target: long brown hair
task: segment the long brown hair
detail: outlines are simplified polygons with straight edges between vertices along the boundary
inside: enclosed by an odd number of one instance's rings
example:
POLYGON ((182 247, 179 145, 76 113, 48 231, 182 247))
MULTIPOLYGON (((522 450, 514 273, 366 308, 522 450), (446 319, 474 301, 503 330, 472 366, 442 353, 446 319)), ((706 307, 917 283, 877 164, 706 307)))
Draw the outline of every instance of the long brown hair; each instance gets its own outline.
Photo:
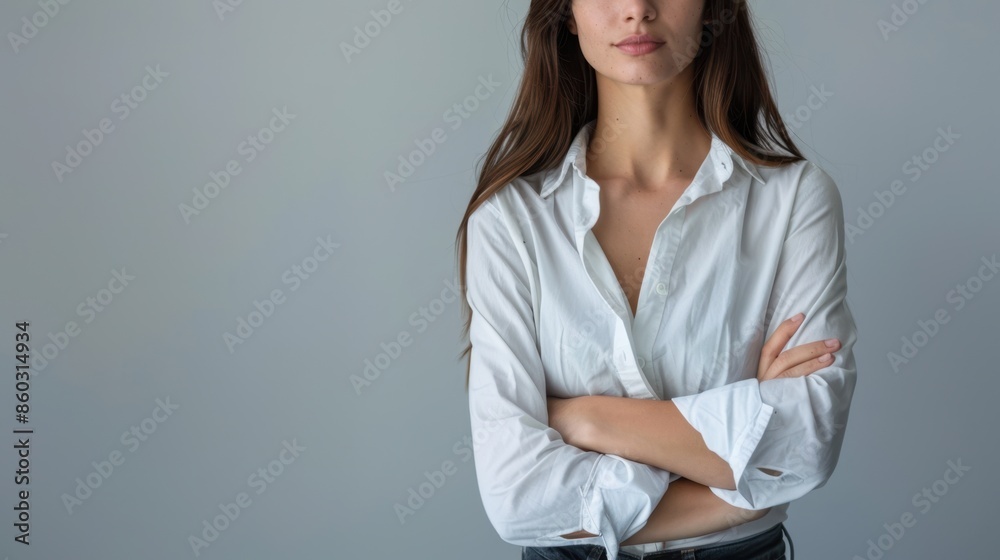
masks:
MULTIPOLYGON (((576 35, 570 33, 565 23, 571 12, 572 0, 531 0, 520 38, 524 70, 518 93, 505 122, 486 154, 476 187, 460 225, 456 239, 461 289, 464 295, 466 283, 466 234, 469 217, 485 200, 517 178, 553 167, 561 161, 580 128, 597 117, 597 89, 595 72, 583 55, 576 35)), ((789 136, 771 94, 753 29, 746 0, 705 0, 703 19, 713 22, 704 25, 699 42, 691 53, 694 76, 693 87, 699 117, 703 125, 744 158, 759 165, 778 166, 804 159, 789 136), (776 147, 785 151, 788 155, 775 152, 776 147)), ((471 309, 463 296, 464 337, 468 337, 471 321, 471 309)), ((467 391, 471 361, 467 361, 465 387, 467 391)), ((471 352, 471 341, 460 355, 460 360, 471 352)))

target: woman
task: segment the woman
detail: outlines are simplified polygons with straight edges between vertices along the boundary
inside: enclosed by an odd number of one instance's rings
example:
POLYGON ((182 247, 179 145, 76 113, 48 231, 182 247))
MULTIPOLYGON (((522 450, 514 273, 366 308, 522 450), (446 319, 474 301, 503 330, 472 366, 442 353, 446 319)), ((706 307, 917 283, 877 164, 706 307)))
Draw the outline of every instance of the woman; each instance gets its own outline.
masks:
POLYGON ((522 559, 784 559, 788 503, 825 484, 837 463, 856 381, 853 351, 857 331, 848 305, 843 210, 837 186, 826 172, 802 157, 788 135, 769 92, 745 3, 737 0, 532 0, 522 34, 524 76, 510 115, 490 149, 458 234, 460 283, 466 289, 469 366, 467 377, 477 479, 487 516, 503 540, 524 547, 522 559))

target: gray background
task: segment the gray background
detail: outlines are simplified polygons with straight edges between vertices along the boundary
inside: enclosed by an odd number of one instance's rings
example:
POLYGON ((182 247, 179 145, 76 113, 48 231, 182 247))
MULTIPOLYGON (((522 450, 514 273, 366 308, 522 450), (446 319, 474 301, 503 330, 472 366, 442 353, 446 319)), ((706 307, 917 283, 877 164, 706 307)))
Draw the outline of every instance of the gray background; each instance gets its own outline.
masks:
MULTIPOLYGON (((410 2, 349 62, 340 49, 389 2, 245 1, 219 16, 212 2, 71 1, 16 50, 9 40, 41 7, 33 0, 0 5, 3 133, 0 137, 0 321, 0 429, 0 558, 195 558, 188 540, 243 491, 252 501, 199 556, 205 558, 518 558, 520 549, 499 540, 484 514, 468 454, 469 429, 458 302, 446 290, 456 277, 453 236, 474 186, 474 169, 506 114, 520 74, 517 35, 529 2, 410 2), (52 355, 31 377, 31 547, 14 543, 15 457, 15 321, 29 320, 33 355, 52 355), (404 183, 391 190, 383 176, 438 126, 447 138, 404 183), (233 158, 243 170, 187 223, 179 209, 233 158), (115 128, 61 181, 51 166, 107 117, 115 128), (286 298, 232 353, 223 339, 275 289, 286 298), (449 459, 456 471, 402 522, 396 507, 449 459), (239 144, 268 125, 274 108, 296 115, 250 163, 239 144), (111 105, 158 65, 168 75, 124 118, 111 105), (293 290, 282 274, 311 256, 320 236, 340 245, 293 290), (360 393, 350 381, 403 332, 409 342, 360 393), (490 77, 501 84, 454 128, 444 113, 490 77), (98 312, 77 314, 123 270, 135 278, 98 312), (70 510, 63 502, 87 476, 101 484, 70 510), (151 432, 137 448, 122 441, 122 433, 144 423, 151 432), (247 478, 269 465, 277 473, 260 494, 247 478), (106 479, 94 468, 116 451, 124 459, 106 479), (305 449, 285 465, 274 461, 292 440, 305 449), (178 408, 157 424, 156 400, 168 399, 178 408), (77 336, 59 337, 70 320, 77 336)), ((914 559, 987 557, 994 554, 989 522, 996 519, 997 324, 1000 280, 976 281, 981 262, 1000 251, 996 179, 997 3, 970 0, 806 2, 761 0, 752 3, 781 111, 791 119, 799 146, 838 181, 850 225, 898 178, 907 188, 849 247, 850 303, 859 325, 857 392, 840 464, 830 483, 793 504, 788 523, 799 559, 864 559, 870 546, 907 512, 916 520, 882 557, 914 559), (941 308, 950 320, 897 372, 887 357, 941 308), (903 165, 932 146, 940 126, 960 136, 915 182, 903 165), (971 469, 926 510, 911 501, 958 460, 971 469), (894 5, 920 8, 885 39, 877 22, 891 18, 894 5), (979 292, 960 310, 947 294, 966 282, 979 292), (810 98, 814 87, 833 93, 823 102, 810 98)))

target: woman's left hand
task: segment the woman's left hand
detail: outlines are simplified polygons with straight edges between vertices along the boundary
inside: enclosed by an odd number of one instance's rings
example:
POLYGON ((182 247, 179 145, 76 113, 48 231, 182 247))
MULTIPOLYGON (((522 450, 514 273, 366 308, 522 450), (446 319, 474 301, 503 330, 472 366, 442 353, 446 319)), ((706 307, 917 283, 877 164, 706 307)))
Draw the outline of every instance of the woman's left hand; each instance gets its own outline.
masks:
POLYGON ((589 424, 585 412, 586 397, 563 398, 547 397, 549 426, 558 431, 566 443, 584 449, 589 424))

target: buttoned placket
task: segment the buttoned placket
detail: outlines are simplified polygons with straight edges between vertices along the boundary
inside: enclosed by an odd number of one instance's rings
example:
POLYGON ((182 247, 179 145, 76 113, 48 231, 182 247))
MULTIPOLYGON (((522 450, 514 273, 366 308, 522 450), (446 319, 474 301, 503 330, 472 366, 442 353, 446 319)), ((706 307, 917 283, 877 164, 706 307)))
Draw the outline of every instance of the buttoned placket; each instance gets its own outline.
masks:
MULTIPOLYGON (((654 373, 652 363, 652 353, 661 323, 669 301, 670 283, 676 253, 680 243, 684 219, 686 215, 686 205, 674 208, 661 222, 655 232, 650 253, 640 290, 636 313, 632 320, 629 335, 633 341, 640 367, 658 400, 663 398, 663 385, 654 373), (649 369, 644 368, 648 362, 649 369)), ((631 311, 627 306, 625 311, 631 315, 631 311)))
POLYGON ((581 193, 576 201, 577 217, 575 234, 579 257, 591 283, 616 316, 615 334, 611 359, 629 398, 662 399, 663 386, 652 377, 652 351, 658 331, 670 292, 669 281, 681 235, 687 205, 705 195, 721 190, 732 174, 733 170, 722 142, 715 138, 706 161, 683 194, 657 228, 641 285, 636 314, 633 318, 625 293, 609 265, 607 277, 596 281, 590 274, 587 259, 587 252, 603 250, 589 247, 588 242, 600 247, 591 229, 599 217, 600 201, 599 194, 600 186, 576 165, 584 157, 579 153, 573 165, 574 192, 581 193))
POLYGON ((669 290, 668 281, 679 239, 684 212, 683 206, 674 208, 660 223, 655 233, 650 253, 650 260, 644 273, 635 317, 633 317, 625 294, 610 268, 606 269, 605 277, 596 280, 591 276, 586 262, 588 253, 602 251, 591 229, 599 216, 599 185, 581 172, 572 179, 582 181, 583 196, 580 201, 582 211, 576 232, 579 257, 591 283, 615 314, 616 318, 615 332, 611 359, 629 397, 661 400, 659 384, 653 385, 646 369, 647 364, 651 365, 651 351, 660 322, 669 290), (667 236, 666 247, 663 247, 664 230, 667 236))

